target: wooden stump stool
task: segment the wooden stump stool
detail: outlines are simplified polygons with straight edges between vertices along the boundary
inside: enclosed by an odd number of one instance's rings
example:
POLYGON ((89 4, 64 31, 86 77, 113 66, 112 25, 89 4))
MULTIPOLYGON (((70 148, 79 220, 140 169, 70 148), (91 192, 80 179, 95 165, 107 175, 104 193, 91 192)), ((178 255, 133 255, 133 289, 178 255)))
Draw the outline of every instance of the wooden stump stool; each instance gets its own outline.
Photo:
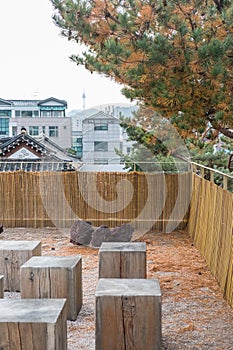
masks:
POLYGON ((45 299, 41 300, 35 299, 16 300, 2 299, 0 302, 0 349, 9 350, 66 350, 67 347, 66 299, 45 299))
POLYGON ((4 274, 4 290, 13 292, 16 291, 20 291, 20 266, 33 256, 41 256, 41 241, 30 241, 4 240, 0 240, 0 274, 4 274))
POLYGON ((2 275, 0 275, 0 298, 3 298, 4 296, 4 276, 2 275))
POLYGON ((80 255, 74 256, 49 256, 33 257, 27 261, 24 265, 21 266, 21 298, 67 298, 67 318, 70 320, 76 320, 78 314, 82 305, 82 259, 80 255))
POLYGON ((99 278, 146 278, 146 243, 136 242, 103 242, 99 250, 99 278))
POLYGON ((96 350, 146 350, 161 350, 161 292, 158 280, 140 279, 108 279, 100 279, 98 283, 95 295, 96 299, 96 350))

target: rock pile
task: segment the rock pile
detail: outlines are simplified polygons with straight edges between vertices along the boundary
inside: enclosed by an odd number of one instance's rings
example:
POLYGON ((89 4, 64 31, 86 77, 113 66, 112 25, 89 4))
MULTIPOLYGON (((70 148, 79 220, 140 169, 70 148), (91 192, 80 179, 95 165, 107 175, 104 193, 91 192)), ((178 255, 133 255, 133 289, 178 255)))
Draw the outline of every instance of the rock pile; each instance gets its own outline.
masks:
POLYGON ((124 224, 118 227, 112 229, 107 226, 102 225, 98 227, 94 227, 90 222, 81 220, 76 220, 72 226, 70 232, 70 242, 74 244, 81 245, 85 245, 95 247, 100 247, 103 242, 127 242, 131 241, 132 236, 134 229, 130 224, 124 224))

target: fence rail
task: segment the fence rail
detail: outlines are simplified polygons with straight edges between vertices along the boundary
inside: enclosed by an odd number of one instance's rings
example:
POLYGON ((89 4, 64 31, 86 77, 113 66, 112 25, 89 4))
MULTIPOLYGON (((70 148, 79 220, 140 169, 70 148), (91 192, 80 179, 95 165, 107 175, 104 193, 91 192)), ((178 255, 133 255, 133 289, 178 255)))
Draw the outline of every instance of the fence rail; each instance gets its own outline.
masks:
MULTIPOLYGON (((129 162, 131 171, 136 172, 139 170, 153 174, 164 173, 170 174, 175 173, 183 173, 191 171, 206 179, 219 185, 223 188, 232 192, 233 192, 233 174, 227 174, 220 171, 216 169, 210 168, 195 162, 184 161, 166 162, 155 162, 141 161, 135 162, 131 161, 133 162, 129 162)), ((52 162, 42 161, 44 162, 36 161, 0 161, 0 172, 24 171, 29 172, 53 171, 57 172, 62 171, 72 171, 77 170, 84 165, 91 165, 87 163, 63 162, 58 162, 54 161, 52 162)), ((109 165, 112 165, 120 164, 118 163, 113 163, 109 165)), ((101 170, 104 172, 104 166, 101 170)))
POLYGON ((211 168, 191 161, 190 165, 193 172, 206 179, 221 186, 224 189, 233 192, 233 175, 224 173, 216 169, 211 168))

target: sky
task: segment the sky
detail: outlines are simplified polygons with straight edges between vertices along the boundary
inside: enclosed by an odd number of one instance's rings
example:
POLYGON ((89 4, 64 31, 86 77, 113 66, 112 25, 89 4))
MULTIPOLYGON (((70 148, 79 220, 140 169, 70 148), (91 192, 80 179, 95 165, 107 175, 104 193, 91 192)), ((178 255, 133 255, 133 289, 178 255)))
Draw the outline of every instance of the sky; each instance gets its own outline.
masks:
POLYGON ((112 81, 111 79, 96 73, 92 74, 83 67, 77 65, 68 58, 73 54, 77 54, 81 50, 77 43, 69 42, 66 38, 61 37, 59 28, 54 24, 52 18, 53 8, 50 0, 1 0, 0 10, 0 99, 44 99, 53 97, 67 101, 69 111, 83 108, 83 101, 82 96, 84 91, 86 96, 85 103, 85 109, 104 104, 119 103, 131 103, 121 93, 122 86, 112 81))

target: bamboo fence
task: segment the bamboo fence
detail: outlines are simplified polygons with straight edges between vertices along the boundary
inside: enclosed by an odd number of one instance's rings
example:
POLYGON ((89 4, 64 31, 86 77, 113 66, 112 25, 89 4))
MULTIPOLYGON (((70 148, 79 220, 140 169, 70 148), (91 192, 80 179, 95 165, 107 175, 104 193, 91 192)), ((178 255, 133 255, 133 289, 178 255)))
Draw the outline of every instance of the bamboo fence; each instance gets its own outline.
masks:
POLYGON ((194 174, 193 175, 193 186, 190 210, 190 214, 188 226, 188 231, 194 242, 196 247, 198 248, 205 259, 212 273, 218 282, 223 292, 224 296, 231 306, 233 306, 233 194, 210 182, 194 174))
POLYGON ((146 232, 151 229, 166 232, 170 232, 178 228, 182 229, 188 227, 188 232, 209 266, 210 270, 217 280, 227 301, 233 306, 233 194, 191 172, 179 174, 157 174, 134 172, 129 173, 79 172, 31 172, 18 171, 0 173, 0 223, 7 227, 47 227, 70 228, 76 219, 91 221, 94 226, 105 225, 113 227, 126 223, 132 224, 136 230, 146 232))
POLYGON ((184 228, 187 224, 191 191, 191 173, 175 174, 150 174, 134 172, 133 173, 87 172, 30 172, 19 171, 15 172, 0 172, 0 222, 6 227, 46 227, 55 226, 61 228, 70 227, 76 219, 91 221, 94 226, 105 225, 112 227, 118 226, 124 223, 132 223, 137 230, 147 230, 151 228, 166 231, 170 231, 178 227, 184 228))

